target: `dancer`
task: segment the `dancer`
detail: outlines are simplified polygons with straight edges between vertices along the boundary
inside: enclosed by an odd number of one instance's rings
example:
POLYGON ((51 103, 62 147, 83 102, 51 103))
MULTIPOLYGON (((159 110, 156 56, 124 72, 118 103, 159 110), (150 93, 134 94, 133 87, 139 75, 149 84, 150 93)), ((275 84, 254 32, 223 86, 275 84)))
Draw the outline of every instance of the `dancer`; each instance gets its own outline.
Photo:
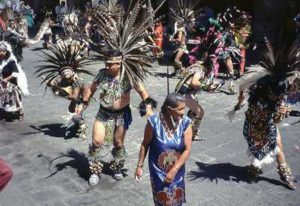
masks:
POLYGON ((287 187, 293 190, 296 189, 292 179, 291 171, 286 161, 283 151, 282 138, 277 124, 286 117, 287 117, 290 110, 286 104, 285 97, 289 92, 293 83, 299 81, 300 75, 299 55, 300 49, 299 43, 293 44, 289 51, 282 51, 275 57, 271 45, 267 42, 268 51, 266 55, 267 59, 263 64, 264 67, 270 71, 270 74, 261 77, 253 84, 249 88, 248 110, 245 112, 246 116, 243 133, 248 144, 249 148, 249 155, 251 163, 249 170, 249 177, 251 181, 256 181, 258 177, 262 172, 261 169, 263 165, 272 162, 273 158, 276 157, 280 179, 285 183, 287 187))
POLYGON ((170 8, 171 14, 172 12, 173 17, 176 21, 174 25, 174 34, 171 36, 170 41, 176 43, 177 48, 175 51, 175 57, 174 61, 175 73, 176 75, 180 75, 182 71, 183 67, 183 65, 181 59, 182 58, 184 54, 188 54, 189 52, 187 48, 186 42, 187 42, 190 30, 194 29, 195 23, 195 18, 196 14, 194 13, 198 12, 198 10, 194 11, 199 2, 193 0, 185 1, 181 0, 177 0, 176 3, 175 8, 170 8))
POLYGON ((199 102, 196 96, 197 93, 202 89, 208 86, 206 84, 205 70, 204 65, 199 62, 199 61, 187 68, 186 69, 186 76, 180 80, 175 89, 175 92, 180 93, 178 94, 184 95, 186 102, 186 106, 190 109, 187 114, 190 119, 191 117, 192 123, 192 129, 193 133, 192 138, 193 141, 199 141, 203 140, 203 137, 200 137, 200 132, 199 128, 204 115, 204 111, 199 102))
POLYGON ((83 107, 83 92, 85 88, 85 84, 83 79, 78 75, 81 73, 92 75, 94 73, 84 68, 91 63, 87 58, 82 55, 82 50, 78 47, 74 47, 71 45, 62 44, 59 46, 54 45, 50 48, 51 53, 44 53, 45 59, 44 58, 45 65, 40 65, 37 71, 38 77, 44 77, 42 83, 46 83, 46 88, 51 87, 55 95, 65 98, 71 101, 68 110, 72 115, 71 119, 77 129, 77 134, 82 140, 86 139, 87 133, 87 127, 84 121, 82 110, 79 108, 83 107))
MULTIPOLYGON (((106 68, 99 71, 91 85, 85 90, 84 99, 85 108, 98 87, 100 91, 100 107, 95 120, 93 128, 92 143, 89 149, 89 162, 91 175, 89 180, 90 186, 95 186, 98 182, 103 166, 101 161, 102 157, 101 153, 105 144, 109 144, 113 143, 112 155, 113 159, 110 163, 110 167, 114 174, 114 178, 118 180, 123 178, 122 170, 125 162, 125 151, 124 140, 126 132, 132 120, 130 106, 129 108, 131 90, 134 88, 145 102, 155 102, 149 95, 141 82, 144 80, 147 73, 147 67, 151 67, 151 60, 147 52, 150 51, 147 44, 142 42, 147 30, 151 26, 151 19, 148 17, 138 17, 138 12, 142 9, 142 5, 138 0, 130 12, 123 12, 128 16, 122 17, 112 15, 108 13, 103 13, 101 10, 93 15, 97 26, 96 28, 110 47, 107 48, 108 52, 104 53, 106 60, 105 62, 106 68)), ((150 108, 145 114, 150 113, 150 108)))
POLYGON ((11 179, 13 175, 13 173, 11 169, 4 160, 0 158, 0 192, 5 188, 11 179))
POLYGON ((1 79, 0 92, 2 108, 5 112, 5 117, 9 117, 7 115, 14 113, 17 113, 20 121, 24 118, 23 104, 21 98, 21 94, 27 95, 29 94, 27 80, 26 76, 21 66, 17 61, 17 60, 12 50, 11 46, 8 42, 2 41, 0 43, 0 63, 1 79))

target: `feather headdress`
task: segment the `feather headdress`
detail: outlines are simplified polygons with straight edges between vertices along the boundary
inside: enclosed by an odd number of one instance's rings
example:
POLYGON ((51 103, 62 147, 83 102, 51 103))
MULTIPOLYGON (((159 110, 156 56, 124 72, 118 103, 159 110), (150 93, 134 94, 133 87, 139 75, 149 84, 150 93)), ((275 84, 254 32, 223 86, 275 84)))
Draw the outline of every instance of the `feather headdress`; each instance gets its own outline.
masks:
POLYGON ((121 81, 125 75, 132 85, 138 82, 143 81, 145 77, 148 72, 147 68, 151 67, 151 59, 148 54, 150 50, 148 45, 144 40, 145 36, 147 35, 146 30, 152 26, 152 18, 155 13, 165 1, 163 1, 157 9, 153 11, 153 15, 139 15, 147 9, 143 7, 143 3, 141 1, 137 0, 134 5, 134 7, 127 12, 123 17, 120 13, 118 17, 111 15, 107 13, 94 13, 94 19, 96 23, 96 28, 98 32, 102 35, 107 44, 107 48, 99 53, 104 56, 106 56, 107 51, 112 50, 120 52, 122 57, 121 76, 121 81))
POLYGON ((5 8, 1 11, 1 17, 3 21, 7 24, 9 23, 9 21, 15 20, 17 18, 16 13, 13 11, 14 10, 8 7, 7 7, 5 8))
POLYGON ((85 67, 91 64, 91 61, 88 60, 87 57, 81 55, 82 51, 79 47, 75 47, 70 44, 71 45, 69 45, 64 44, 59 46, 55 45, 50 49, 50 53, 43 52, 44 56, 44 60, 45 64, 39 66, 37 71, 34 73, 36 73, 38 77, 44 77, 43 81, 40 83, 50 82, 52 81, 60 75, 61 71, 65 68, 69 68, 73 70, 76 74, 82 73, 90 75, 93 75, 93 73, 87 69, 85 67))
POLYGON ((238 32, 242 29, 248 26, 250 26, 252 17, 244 11, 239 10, 237 7, 231 7, 233 8, 229 8, 224 12, 218 15, 219 22, 221 23, 224 28, 231 29, 234 31, 238 32))
POLYGON ((260 70, 250 78, 248 78, 241 82, 241 89, 250 89, 250 93, 254 89, 262 90, 265 94, 267 91, 267 87, 272 94, 278 97, 284 95, 288 94, 290 88, 293 83, 300 80, 300 46, 299 41, 295 41, 290 47, 282 47, 275 53, 270 43, 267 38, 265 38, 267 50, 263 54, 263 61, 260 62, 260 70))
MULTIPOLYGON (((298 89, 294 90, 293 93, 299 94, 300 72, 300 46, 299 41, 295 41, 290 47, 281 47, 281 50, 275 54, 271 45, 267 38, 265 38, 266 46, 266 50, 263 54, 264 60, 260 62, 260 65, 257 65, 252 68, 253 72, 247 75, 241 80, 240 87, 240 94, 244 94, 239 97, 239 101, 233 110, 228 113, 229 118, 232 120, 236 111, 240 109, 243 104, 242 101, 247 97, 243 96, 247 93, 249 93, 250 97, 248 101, 252 101, 261 97, 267 98, 265 97, 271 92, 273 96, 280 97, 284 95, 288 95, 287 100, 290 101, 293 97, 289 94, 291 90, 292 84, 295 84, 298 89)), ((298 95, 295 96, 297 97, 292 100, 294 103, 299 101, 298 95)))
POLYGON ((177 21, 182 21, 185 26, 185 27, 189 27, 190 25, 194 25, 196 18, 197 15, 200 10, 196 8, 200 2, 201 1, 193 0, 176 0, 176 4, 175 4, 174 8, 170 8, 171 13, 173 18, 177 21))
POLYGON ((110 15, 115 15, 123 12, 124 10, 122 6, 119 2, 119 0, 102 0, 100 1, 98 6, 94 8, 94 12, 99 13, 106 13, 110 15))

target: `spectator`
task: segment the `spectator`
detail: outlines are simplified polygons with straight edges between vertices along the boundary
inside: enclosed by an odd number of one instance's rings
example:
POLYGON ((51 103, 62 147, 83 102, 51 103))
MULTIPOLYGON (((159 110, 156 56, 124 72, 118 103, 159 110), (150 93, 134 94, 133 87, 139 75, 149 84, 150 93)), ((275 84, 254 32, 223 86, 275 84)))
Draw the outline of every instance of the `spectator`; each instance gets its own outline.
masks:
POLYGON ((141 145, 138 163, 135 173, 135 177, 138 181, 141 178, 143 170, 143 164, 149 148, 149 158, 148 162, 154 202, 156 206, 167 205, 181 205, 186 202, 185 197, 185 185, 184 181, 185 167, 184 165, 189 157, 192 143, 192 132, 191 121, 188 117, 184 116, 185 105, 185 98, 181 95, 177 93, 170 93, 166 98, 160 112, 153 115, 149 118, 145 130, 144 139, 141 145))
POLYGON ((3 190, 11 179, 13 174, 12 170, 10 168, 5 161, 0 158, 0 193, 3 190))

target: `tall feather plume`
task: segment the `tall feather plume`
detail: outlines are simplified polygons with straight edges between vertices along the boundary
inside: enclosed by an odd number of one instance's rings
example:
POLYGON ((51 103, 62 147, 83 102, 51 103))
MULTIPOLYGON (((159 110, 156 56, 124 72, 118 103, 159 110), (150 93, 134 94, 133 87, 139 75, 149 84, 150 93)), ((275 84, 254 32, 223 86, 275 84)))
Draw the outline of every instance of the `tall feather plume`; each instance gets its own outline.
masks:
POLYGON ((7 7, 5 8, 1 11, 1 17, 3 21, 7 24, 8 24, 10 20, 14 20, 16 16, 15 12, 13 11, 14 10, 8 7, 7 7))
MULTIPOLYGON (((105 56, 108 50, 116 50, 122 53, 121 81, 124 77, 129 80, 132 85, 144 80, 144 79, 149 72, 147 68, 151 67, 151 59, 148 54, 149 49, 149 45, 143 41, 144 37, 147 35, 146 30, 150 28, 153 24, 153 17, 158 9, 153 10, 151 14, 145 15, 140 15, 144 12, 149 12, 150 10, 145 5, 145 1, 136 0, 130 2, 129 10, 125 13, 125 8, 123 8, 123 15, 119 18, 116 19, 116 15, 109 15, 108 13, 104 13, 98 10, 95 14, 96 29, 102 36, 107 43, 108 47, 104 50, 100 51, 100 55, 105 56)), ((160 3, 159 8, 162 7, 160 3)))
POLYGON ((81 55, 82 51, 79 47, 75 47, 70 45, 64 44, 61 46, 54 45, 50 50, 50 53, 42 52, 44 56, 43 64, 39 66, 35 73, 39 77, 44 77, 43 81, 40 83, 42 84, 46 82, 50 82, 58 76, 60 75, 60 72, 63 67, 71 67, 76 74, 85 73, 83 74, 94 75, 92 74, 94 73, 87 69, 86 70, 86 66, 90 65, 91 61, 87 59, 88 58, 81 55))
POLYGON ((170 8, 171 13, 173 18, 177 20, 179 19, 183 20, 185 25, 189 25, 195 21, 195 15, 196 17, 199 11, 200 11, 197 7, 201 1, 193 0, 177 0, 174 9, 172 8, 170 8))
POLYGON ((239 10, 237 7, 230 7, 224 12, 220 14, 219 15, 219 20, 224 28, 226 29, 230 29, 236 32, 241 32, 239 31, 247 26, 250 26, 252 17, 244 11, 239 10))

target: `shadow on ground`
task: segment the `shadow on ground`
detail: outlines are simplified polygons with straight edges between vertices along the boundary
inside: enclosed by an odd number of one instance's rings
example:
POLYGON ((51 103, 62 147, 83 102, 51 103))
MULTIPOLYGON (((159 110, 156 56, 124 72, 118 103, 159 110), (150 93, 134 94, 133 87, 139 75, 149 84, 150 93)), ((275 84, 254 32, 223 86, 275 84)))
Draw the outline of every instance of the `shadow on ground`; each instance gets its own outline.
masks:
MULTIPOLYGON (((53 176, 67 168, 70 167, 76 170, 79 176, 80 177, 85 180, 88 181, 90 174, 89 169, 88 171, 89 165, 88 160, 86 154, 77 151, 73 149, 71 149, 66 153, 62 153, 57 157, 51 160, 49 164, 49 170, 51 174, 46 178, 49 178, 53 176), (55 162, 59 161, 63 158, 69 158, 71 159, 65 162, 62 162, 55 164, 55 162), (51 172, 51 168, 55 168, 54 171, 51 172)), ((103 164, 102 174, 113 176, 113 173, 110 168, 110 163, 108 162, 102 162, 103 164)), ((123 169, 122 172, 124 177, 128 176, 127 172, 129 171, 127 169, 123 169)))
POLYGON ((29 135, 39 133, 43 133, 48 136, 54 137, 68 139, 75 138, 79 137, 76 134, 75 128, 66 128, 64 124, 60 123, 54 123, 50 124, 46 124, 38 126, 32 125, 28 126, 31 128, 35 130, 35 132, 22 133, 24 134, 22 135, 29 135))
POLYGON ((65 153, 61 153, 60 156, 57 157, 51 160, 49 164, 49 168, 55 168, 47 178, 49 178, 53 176, 67 168, 70 167, 77 170, 78 175, 82 178, 87 181, 89 179, 89 175, 88 166, 89 166, 88 161, 85 154, 77 151, 73 149, 72 149, 65 153), (55 164, 55 162, 59 161, 62 158, 69 158, 71 159, 65 162, 55 164))
MULTIPOLYGON (((199 170, 197 171, 193 171, 189 172, 188 176, 190 180, 202 179, 204 180, 215 181, 217 185, 219 180, 239 182, 245 182, 250 183, 247 177, 248 166, 237 166, 230 163, 223 163, 209 164, 198 162, 196 162, 197 167, 198 166, 199 170)), ((272 184, 282 186, 286 186, 282 182, 274 179, 271 179, 261 176, 258 178, 258 182, 263 181, 268 182, 272 184)))

